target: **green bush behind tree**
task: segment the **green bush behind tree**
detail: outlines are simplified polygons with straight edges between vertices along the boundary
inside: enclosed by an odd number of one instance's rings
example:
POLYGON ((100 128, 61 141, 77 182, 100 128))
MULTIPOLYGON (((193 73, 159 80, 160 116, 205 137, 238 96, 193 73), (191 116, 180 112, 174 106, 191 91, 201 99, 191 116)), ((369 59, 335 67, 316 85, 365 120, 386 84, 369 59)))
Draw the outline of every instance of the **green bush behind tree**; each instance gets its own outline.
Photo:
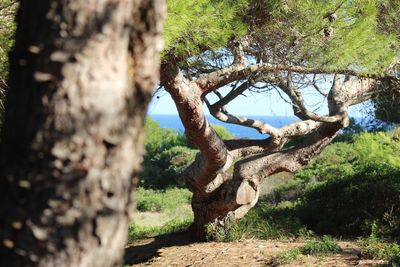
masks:
POLYGON ((337 143, 330 146, 311 164, 296 175, 296 179, 300 179, 303 183, 310 183, 305 188, 304 193, 299 199, 297 213, 302 222, 312 229, 319 233, 341 235, 368 235, 372 224, 376 222, 379 226, 379 234, 384 237, 400 238, 400 136, 398 132, 394 131, 387 133, 381 132, 360 134, 354 137, 354 143, 337 143))
MULTIPOLYGON (((143 164, 143 170, 140 176, 139 186, 146 188, 159 189, 165 189, 171 187, 184 187, 184 182, 181 177, 183 172, 190 163, 193 162, 198 151, 187 139, 185 135, 180 133, 173 129, 163 128, 155 121, 151 118, 147 116, 145 127, 145 145, 146 153, 143 164)), ((233 137, 223 126, 213 125, 213 127, 217 134, 223 139, 229 139, 233 137)))
POLYGON ((303 236, 308 233, 329 234, 335 236, 367 236, 371 234, 372 225, 376 225, 375 233, 379 238, 390 239, 399 242, 400 232, 400 130, 389 132, 361 133, 353 137, 351 142, 338 142, 330 145, 308 166, 296 174, 294 179, 287 184, 276 189, 269 195, 260 200, 256 207, 250 211, 246 217, 239 221, 233 223, 229 232, 221 234, 220 240, 232 240, 243 237, 274 238, 284 237, 303 236))
POLYGON ((147 117, 145 127, 145 144, 146 154, 144 157, 143 170, 140 176, 139 186, 147 188, 160 189, 176 186, 180 184, 178 179, 181 172, 194 158, 196 151, 190 145, 185 136, 171 129, 163 128, 155 121, 149 117, 147 117))

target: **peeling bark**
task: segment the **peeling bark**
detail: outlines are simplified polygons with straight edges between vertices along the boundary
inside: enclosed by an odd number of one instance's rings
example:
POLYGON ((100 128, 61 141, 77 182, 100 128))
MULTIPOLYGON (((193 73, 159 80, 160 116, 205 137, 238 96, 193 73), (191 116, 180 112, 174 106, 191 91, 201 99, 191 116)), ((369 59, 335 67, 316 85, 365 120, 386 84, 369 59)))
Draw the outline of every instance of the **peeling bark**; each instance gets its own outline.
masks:
POLYGON ((0 149, 0 266, 120 266, 127 234, 131 190, 135 187, 137 173, 141 162, 144 118, 148 102, 158 77, 156 70, 159 62, 161 22, 164 12, 164 3, 160 0, 136 0, 64 1, 22 1, 19 9, 16 43, 11 55, 10 79, 0 149))

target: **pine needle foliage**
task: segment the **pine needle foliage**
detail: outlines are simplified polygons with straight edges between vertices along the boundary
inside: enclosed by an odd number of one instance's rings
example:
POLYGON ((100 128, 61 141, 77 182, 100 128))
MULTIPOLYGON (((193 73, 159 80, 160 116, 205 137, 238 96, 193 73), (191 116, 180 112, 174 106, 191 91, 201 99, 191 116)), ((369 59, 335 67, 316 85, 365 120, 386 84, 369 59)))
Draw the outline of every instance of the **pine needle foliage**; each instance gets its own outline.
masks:
POLYGON ((13 38, 15 27, 14 19, 17 3, 16 5, 16 0, 2 0, 0 3, 0 79, 6 80, 8 69, 8 52, 11 47, 13 43, 13 38))
POLYGON ((231 37, 240 37, 246 33, 246 27, 241 18, 247 7, 247 0, 167 0, 168 12, 168 16, 166 22, 164 31, 165 53, 171 53, 176 57, 189 57, 209 49, 216 49, 225 46, 231 37))
MULTIPOLYGON (((264 20, 262 25, 258 24, 253 27, 254 33, 260 43, 275 61, 288 62, 333 70, 338 69, 351 69, 361 73, 380 74, 384 72, 399 52, 400 45, 398 31, 396 26, 396 20, 400 5, 394 4, 388 4, 393 1, 375 0, 359 0, 353 1, 335 0, 331 1, 313 0, 300 1, 290 0, 288 1, 263 1, 264 5, 258 3, 261 9, 252 10, 269 18, 264 20)), ((258 17, 257 13, 252 15, 258 17)))
POLYGON ((1 124, 4 107, 4 103, 6 86, 6 82, 8 75, 8 53, 11 48, 13 44, 13 38, 15 30, 15 26, 14 19, 17 6, 17 0, 1 0, 0 3, 0 124, 1 124))
POLYGON ((340 0, 325 1, 321 0, 306 0, 302 1, 292 0, 241 0, 237 1, 229 0, 212 1, 208 0, 191 1, 179 0, 168 0, 168 16, 165 28, 165 54, 171 54, 180 61, 190 61, 195 56, 205 52, 214 51, 215 58, 226 52, 229 41, 233 38, 237 39, 245 35, 252 36, 252 46, 259 50, 259 60, 277 63, 293 64, 319 67, 330 70, 343 69, 350 69, 365 74, 383 74, 395 59, 400 50, 400 46, 397 15, 400 10, 400 5, 390 0, 356 0, 352 1, 340 0))

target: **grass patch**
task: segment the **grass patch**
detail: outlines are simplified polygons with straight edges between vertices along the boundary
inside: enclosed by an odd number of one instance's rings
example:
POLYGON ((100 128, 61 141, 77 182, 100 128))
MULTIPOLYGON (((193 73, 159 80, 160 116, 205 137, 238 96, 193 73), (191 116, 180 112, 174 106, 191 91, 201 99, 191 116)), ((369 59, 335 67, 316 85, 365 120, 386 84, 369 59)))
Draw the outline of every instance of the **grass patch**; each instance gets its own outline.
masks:
POLYGON ((290 249, 280 253, 273 261, 273 265, 276 266, 288 264, 296 260, 301 255, 325 256, 325 255, 337 253, 341 252, 342 250, 333 238, 329 236, 323 236, 322 239, 316 239, 308 240, 304 246, 298 247, 290 249))
POLYGON ((194 222, 192 217, 187 218, 177 218, 172 220, 160 227, 151 227, 141 226, 134 223, 130 224, 128 230, 128 241, 132 241, 138 239, 150 237, 177 232, 183 231, 187 229, 194 222))
POLYGON ((284 239, 294 237, 302 236, 303 234, 308 232, 305 226, 304 226, 296 215, 294 207, 290 202, 285 202, 280 205, 281 206, 275 207, 268 203, 260 203, 254 208, 242 219, 231 222, 228 230, 224 229, 218 229, 211 234, 211 239, 224 242, 236 240, 243 238, 275 239, 284 239))
POLYGON ((138 188, 134 193, 134 198, 136 202, 137 209, 142 212, 148 211, 152 212, 169 211, 174 211, 181 206, 186 204, 190 204, 192 193, 186 189, 174 188, 163 190, 156 190, 150 189, 138 188))
POLYGON ((295 248, 288 250, 281 253, 275 258, 274 262, 275 264, 273 265, 281 265, 288 264, 294 261, 300 256, 301 252, 302 251, 298 248, 295 248))
POLYGON ((301 253, 305 255, 324 255, 338 253, 342 251, 342 250, 335 240, 330 236, 326 235, 325 235, 320 239, 315 239, 307 241, 305 245, 301 247, 301 253))
POLYGON ((138 239, 157 236, 185 230, 193 223, 193 214, 188 210, 186 205, 190 204, 192 193, 186 189, 172 188, 164 190, 158 190, 139 188, 135 192, 134 198, 136 202, 137 208, 145 218, 149 218, 153 220, 157 220, 157 223, 146 223, 144 219, 140 224, 134 222, 128 226, 128 240, 130 241, 138 239), (149 214, 145 214, 145 212, 152 212, 149 214), (165 220, 164 224, 161 222, 165 220))

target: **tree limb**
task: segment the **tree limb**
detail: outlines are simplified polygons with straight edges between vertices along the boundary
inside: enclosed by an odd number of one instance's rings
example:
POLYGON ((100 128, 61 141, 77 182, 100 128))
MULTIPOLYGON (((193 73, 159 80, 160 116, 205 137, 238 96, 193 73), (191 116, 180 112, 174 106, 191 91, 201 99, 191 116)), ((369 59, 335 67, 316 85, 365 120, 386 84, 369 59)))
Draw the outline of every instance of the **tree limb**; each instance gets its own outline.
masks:
POLYGON ((205 196, 206 192, 205 187, 224 167, 230 160, 230 156, 226 147, 222 140, 220 139, 207 120, 203 112, 201 96, 201 92, 196 83, 192 82, 185 78, 179 70, 177 66, 171 63, 165 63, 161 65, 161 83, 171 95, 176 104, 181 120, 185 128, 185 132, 189 140, 200 150, 201 154, 187 170, 189 186, 192 190, 194 185, 201 190, 196 190, 197 197, 205 196))
POLYGON ((234 81, 239 80, 243 80, 253 75, 270 73, 273 72, 288 72, 308 74, 334 74, 334 73, 350 75, 361 77, 380 78, 376 75, 361 75, 354 71, 348 70, 326 70, 322 68, 311 68, 300 66, 289 66, 281 64, 276 64, 260 63, 245 67, 238 65, 231 65, 231 66, 208 74, 202 75, 196 80, 197 85, 202 89, 203 94, 207 94, 209 92, 226 85, 234 81))

